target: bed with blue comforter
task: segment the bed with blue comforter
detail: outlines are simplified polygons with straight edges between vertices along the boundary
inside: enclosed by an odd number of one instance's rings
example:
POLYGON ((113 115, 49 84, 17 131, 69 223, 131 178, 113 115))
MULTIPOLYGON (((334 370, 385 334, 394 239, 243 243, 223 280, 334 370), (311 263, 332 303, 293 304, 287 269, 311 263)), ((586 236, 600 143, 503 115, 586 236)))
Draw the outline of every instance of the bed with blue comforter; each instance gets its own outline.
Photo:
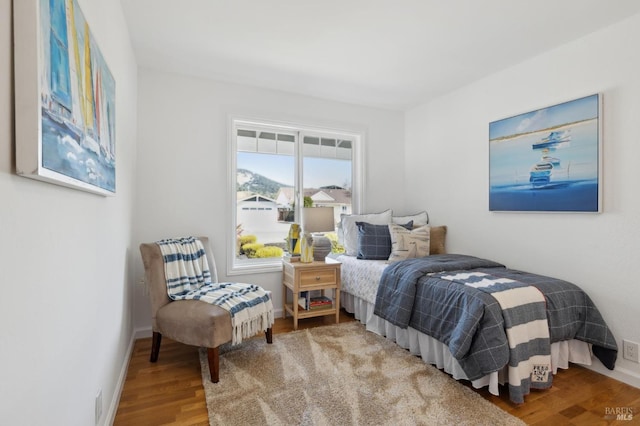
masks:
POLYGON ((509 390, 511 400, 519 404, 531 388, 545 388, 551 385, 552 376, 548 371, 547 362, 550 343, 575 339, 592 344, 593 353, 609 370, 614 368, 618 348, 615 339, 590 297, 576 285, 562 280, 507 268, 500 263, 465 255, 442 254, 406 260, 389 265, 383 270, 376 296, 374 314, 400 328, 412 328, 436 339, 447 346, 470 380, 478 378, 506 367, 510 369, 509 390), (512 381, 513 371, 524 366, 531 369, 519 379, 512 381))

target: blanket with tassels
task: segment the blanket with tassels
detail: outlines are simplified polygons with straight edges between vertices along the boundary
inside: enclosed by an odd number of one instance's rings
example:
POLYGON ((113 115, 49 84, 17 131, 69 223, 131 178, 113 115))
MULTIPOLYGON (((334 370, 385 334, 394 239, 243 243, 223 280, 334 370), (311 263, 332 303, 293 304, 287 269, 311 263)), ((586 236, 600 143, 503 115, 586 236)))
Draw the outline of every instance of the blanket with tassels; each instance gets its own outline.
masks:
POLYGON ((204 248, 200 240, 190 237, 177 239, 167 239, 156 242, 160 248, 163 255, 168 296, 173 300, 198 300, 219 306, 230 313, 233 330, 232 337, 232 344, 239 344, 244 339, 252 336, 271 327, 274 322, 273 306, 270 294, 257 285, 240 283, 213 283, 204 248))

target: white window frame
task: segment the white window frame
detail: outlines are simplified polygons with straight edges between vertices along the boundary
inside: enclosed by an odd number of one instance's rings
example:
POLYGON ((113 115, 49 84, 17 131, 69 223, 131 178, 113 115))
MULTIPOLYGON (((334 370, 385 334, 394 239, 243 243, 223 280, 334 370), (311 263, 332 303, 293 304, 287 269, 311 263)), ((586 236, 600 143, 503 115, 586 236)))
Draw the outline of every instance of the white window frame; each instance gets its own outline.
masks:
POLYGON ((302 142, 305 136, 317 136, 347 139, 352 140, 352 174, 351 178, 352 200, 352 211, 357 212, 363 204, 364 186, 364 132, 357 130, 346 130, 335 127, 310 125, 234 115, 230 115, 227 128, 229 153, 228 170, 228 200, 230 204, 230 218, 228 222, 227 241, 227 276, 233 275, 250 274, 266 272, 280 272, 282 268, 282 259, 253 259, 244 261, 236 258, 237 194, 236 188, 237 176, 237 128, 259 130, 270 130, 275 132, 296 134, 294 153, 296 165, 294 183, 296 190, 295 201, 296 217, 300 217, 298 210, 302 205, 300 193, 303 171, 303 157, 300 153, 302 142))

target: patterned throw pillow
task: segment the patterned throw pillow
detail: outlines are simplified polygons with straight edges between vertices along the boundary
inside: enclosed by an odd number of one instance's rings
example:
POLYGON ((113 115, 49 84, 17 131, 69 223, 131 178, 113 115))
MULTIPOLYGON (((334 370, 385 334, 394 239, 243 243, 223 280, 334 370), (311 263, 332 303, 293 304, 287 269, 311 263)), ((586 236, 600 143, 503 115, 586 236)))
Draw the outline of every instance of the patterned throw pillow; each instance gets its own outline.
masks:
MULTIPOLYGON (((356 222, 358 233, 357 258, 369 260, 387 260, 391 252, 391 239, 388 225, 377 225, 364 222, 356 222)), ((413 220, 400 226, 410 230, 413 226, 413 220)))
POLYGON ((410 258, 424 257, 429 255, 430 247, 430 230, 429 226, 422 226, 412 230, 408 230, 401 226, 396 224, 388 224, 392 245, 392 250, 387 262, 391 263, 410 258))

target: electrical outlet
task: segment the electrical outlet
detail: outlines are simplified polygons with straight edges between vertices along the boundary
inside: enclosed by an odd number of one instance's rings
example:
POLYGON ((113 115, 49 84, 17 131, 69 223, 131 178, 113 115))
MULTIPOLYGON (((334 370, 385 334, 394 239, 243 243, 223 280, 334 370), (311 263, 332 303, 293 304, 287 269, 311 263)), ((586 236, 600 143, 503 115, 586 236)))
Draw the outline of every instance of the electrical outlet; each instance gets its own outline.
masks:
POLYGON ((623 340, 623 358, 634 362, 639 363, 640 362, 639 357, 639 343, 623 340))
POLYGON ((95 400, 95 424, 98 425, 102 414, 102 390, 100 389, 97 394, 95 400))

